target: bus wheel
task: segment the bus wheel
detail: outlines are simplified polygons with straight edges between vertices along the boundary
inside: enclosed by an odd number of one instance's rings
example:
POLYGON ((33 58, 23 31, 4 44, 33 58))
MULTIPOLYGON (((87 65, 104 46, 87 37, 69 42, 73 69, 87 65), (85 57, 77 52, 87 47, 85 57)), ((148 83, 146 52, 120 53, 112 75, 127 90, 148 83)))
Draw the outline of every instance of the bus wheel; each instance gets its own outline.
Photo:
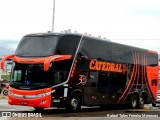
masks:
POLYGON ((152 102, 152 106, 155 107, 156 107, 156 102, 152 102))
POLYGON ((144 108, 144 104, 145 100, 144 102, 144 96, 142 96, 144 95, 140 96, 138 104, 138 108, 143 109, 144 108))
POLYGON ((131 104, 130 102, 131 108, 135 109, 136 108, 138 103, 137 102, 137 97, 134 93, 131 97, 131 102, 130 100, 131 104))
POLYGON ((81 108, 80 100, 78 96, 72 96, 69 100, 67 105, 66 108, 69 112, 76 112, 80 110, 81 108))
POLYGON ((44 109, 45 108, 35 107, 33 108, 37 111, 43 111, 44 109))
POLYGON ((8 90, 3 90, 3 95, 6 96, 8 95, 8 90))

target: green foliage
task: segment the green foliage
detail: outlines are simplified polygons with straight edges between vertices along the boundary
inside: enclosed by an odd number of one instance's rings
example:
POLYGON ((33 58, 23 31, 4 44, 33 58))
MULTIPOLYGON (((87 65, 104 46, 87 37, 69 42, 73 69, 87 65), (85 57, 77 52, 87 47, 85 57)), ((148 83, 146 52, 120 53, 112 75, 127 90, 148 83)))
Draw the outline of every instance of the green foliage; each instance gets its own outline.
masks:
POLYGON ((6 74, 8 75, 3 75, 0 77, 4 80, 5 80, 9 81, 10 79, 10 75, 6 74))

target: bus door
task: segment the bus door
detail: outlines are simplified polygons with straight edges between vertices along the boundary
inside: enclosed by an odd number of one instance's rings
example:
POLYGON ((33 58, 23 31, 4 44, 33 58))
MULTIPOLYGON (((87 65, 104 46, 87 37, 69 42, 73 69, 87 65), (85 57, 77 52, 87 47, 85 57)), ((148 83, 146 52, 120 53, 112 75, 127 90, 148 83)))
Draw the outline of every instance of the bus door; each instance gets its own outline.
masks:
POLYGON ((84 105, 92 105, 96 102, 96 98, 97 94, 96 95, 97 84, 98 76, 98 72, 88 72, 87 81, 87 82, 84 88, 84 105))
POLYGON ((96 105, 101 104, 106 104, 110 102, 110 78, 109 80, 110 76, 109 78, 109 73, 101 73, 101 71, 98 75, 97 87, 96 92, 96 99, 97 99, 95 104, 98 104, 96 105))

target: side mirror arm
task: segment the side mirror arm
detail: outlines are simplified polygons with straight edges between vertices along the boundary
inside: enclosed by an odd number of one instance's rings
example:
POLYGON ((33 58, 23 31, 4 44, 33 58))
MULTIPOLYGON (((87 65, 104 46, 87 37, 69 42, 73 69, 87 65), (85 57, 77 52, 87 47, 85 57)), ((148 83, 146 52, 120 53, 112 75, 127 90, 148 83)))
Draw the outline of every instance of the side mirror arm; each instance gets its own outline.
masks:
POLYGON ((4 65, 6 60, 14 57, 14 55, 12 54, 7 56, 6 56, 2 58, 1 63, 1 67, 0 67, 3 71, 4 69, 4 65))

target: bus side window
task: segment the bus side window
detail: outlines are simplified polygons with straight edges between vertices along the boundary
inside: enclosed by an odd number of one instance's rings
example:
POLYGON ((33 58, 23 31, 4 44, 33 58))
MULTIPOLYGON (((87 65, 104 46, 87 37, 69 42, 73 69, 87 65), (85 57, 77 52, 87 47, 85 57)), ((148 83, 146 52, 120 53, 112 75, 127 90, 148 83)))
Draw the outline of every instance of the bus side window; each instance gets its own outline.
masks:
POLYGON ((61 71, 60 73, 61 77, 61 82, 65 82, 67 79, 67 73, 69 72, 65 71, 61 71))
POLYGON ((60 72, 55 72, 54 75, 54 80, 53 78, 54 82, 55 86, 56 84, 60 83, 60 78, 61 80, 59 73, 60 72))
POLYGON ((97 88, 100 92, 104 93, 108 92, 109 83, 109 79, 107 74, 102 74, 100 73, 98 77, 98 83, 97 88))
POLYGON ((55 85, 63 82, 66 81, 67 77, 67 71, 55 71, 53 80, 54 84, 55 85))

